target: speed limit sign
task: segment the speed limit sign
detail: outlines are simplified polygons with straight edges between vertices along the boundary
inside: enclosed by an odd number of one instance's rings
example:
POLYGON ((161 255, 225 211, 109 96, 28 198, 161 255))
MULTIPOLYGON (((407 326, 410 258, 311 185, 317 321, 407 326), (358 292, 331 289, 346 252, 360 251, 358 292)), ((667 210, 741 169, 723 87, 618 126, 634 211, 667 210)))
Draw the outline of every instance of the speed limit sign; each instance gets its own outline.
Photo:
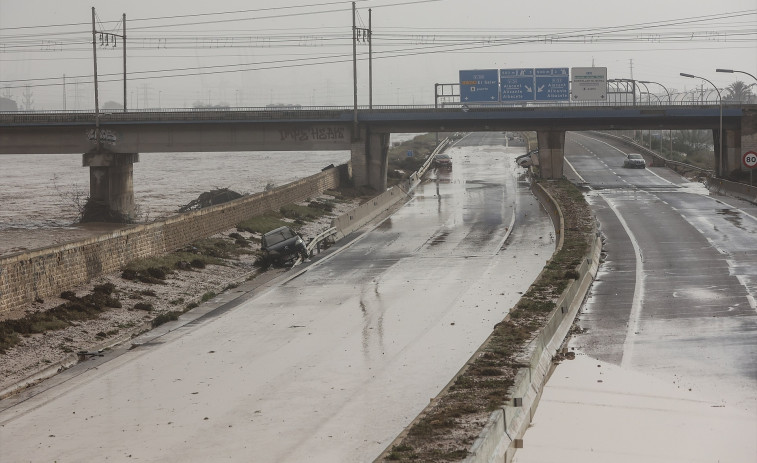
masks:
POLYGON ((757 152, 753 151, 749 151, 743 154, 743 165, 748 168, 753 168, 757 167, 757 152))

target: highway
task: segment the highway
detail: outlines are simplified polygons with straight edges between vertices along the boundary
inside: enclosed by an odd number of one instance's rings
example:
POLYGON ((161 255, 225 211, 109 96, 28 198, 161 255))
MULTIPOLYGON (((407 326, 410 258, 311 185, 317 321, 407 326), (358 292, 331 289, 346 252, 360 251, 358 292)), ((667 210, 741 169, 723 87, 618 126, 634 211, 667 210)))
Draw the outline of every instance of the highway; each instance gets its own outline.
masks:
POLYGON ((663 168, 623 169, 623 153, 604 140, 587 133, 572 133, 567 136, 566 158, 589 188, 586 195, 600 223, 606 257, 577 322, 581 332, 569 342, 578 359, 559 364, 546 388, 532 426, 516 459, 520 463, 558 461, 605 462, 657 461, 674 462, 757 461, 757 308, 757 206, 739 200, 710 196, 705 188, 663 168))
POLYGON ((158 461, 352 462, 371 461, 402 431, 459 370, 535 278, 555 248, 552 224, 529 190, 522 171, 512 160, 525 148, 506 146, 501 132, 470 135, 448 151, 455 165, 451 171, 432 173, 431 180, 419 186, 410 202, 370 231, 325 258, 296 269, 236 307, 195 320, 135 348, 112 354, 94 369, 75 368, 65 373, 65 381, 51 388, 43 384, 12 402, 0 401, 0 458, 3 462, 158 461))

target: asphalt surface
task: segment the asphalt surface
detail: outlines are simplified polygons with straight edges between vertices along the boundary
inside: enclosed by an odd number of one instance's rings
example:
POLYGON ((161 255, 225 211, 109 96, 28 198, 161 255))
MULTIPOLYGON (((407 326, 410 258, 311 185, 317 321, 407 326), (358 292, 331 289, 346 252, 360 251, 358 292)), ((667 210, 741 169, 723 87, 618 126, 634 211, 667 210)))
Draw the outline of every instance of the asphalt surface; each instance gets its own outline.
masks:
POLYGON ((663 168, 623 169, 623 152, 587 133, 572 133, 567 136, 566 158, 588 186, 586 196, 599 220, 604 242, 605 259, 576 324, 585 331, 574 336, 570 344, 582 362, 565 361, 555 370, 517 460, 522 463, 553 461, 633 461, 757 461, 757 303, 757 206, 739 200, 710 196, 705 188, 663 168))
POLYGON ((2 461, 220 461, 299 462, 372 461, 415 417, 466 362, 532 282, 554 250, 555 242, 551 222, 529 190, 522 171, 512 160, 526 149, 505 147, 502 133, 470 135, 448 151, 455 165, 451 171, 432 171, 431 180, 418 187, 411 201, 375 228, 325 259, 290 272, 277 283, 259 291, 240 304, 232 304, 215 316, 210 314, 129 350, 99 360, 96 368, 70 375, 55 387, 40 386, 0 412, 0 444, 2 461))

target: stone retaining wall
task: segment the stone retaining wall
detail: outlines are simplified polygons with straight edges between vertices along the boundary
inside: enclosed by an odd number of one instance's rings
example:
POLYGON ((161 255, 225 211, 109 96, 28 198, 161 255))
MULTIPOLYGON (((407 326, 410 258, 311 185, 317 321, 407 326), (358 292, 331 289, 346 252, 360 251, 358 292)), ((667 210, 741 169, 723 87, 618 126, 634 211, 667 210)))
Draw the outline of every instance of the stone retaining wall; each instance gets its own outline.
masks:
POLYGON ((349 166, 342 165, 274 189, 248 196, 223 204, 184 214, 174 216, 162 221, 143 225, 133 226, 80 241, 0 258, 0 319, 6 318, 11 312, 22 309, 35 300, 59 294, 63 291, 85 283, 101 274, 117 271, 130 261, 170 252, 199 239, 233 227, 244 220, 271 210, 277 210, 282 206, 318 196, 326 190, 339 187, 340 173, 349 166))

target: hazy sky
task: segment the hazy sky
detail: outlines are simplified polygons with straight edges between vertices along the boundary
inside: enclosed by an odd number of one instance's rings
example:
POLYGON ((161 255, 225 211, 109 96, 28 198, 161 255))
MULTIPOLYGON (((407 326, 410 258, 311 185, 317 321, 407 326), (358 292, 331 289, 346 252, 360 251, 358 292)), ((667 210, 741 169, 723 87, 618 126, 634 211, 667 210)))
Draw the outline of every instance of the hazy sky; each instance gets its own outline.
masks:
MULTIPOLYGON (((127 15, 127 98, 129 108, 192 106, 195 102, 251 106, 275 103, 313 105, 352 105, 351 2, 300 0, 227 0, 209 1, 0 0, 0 94, 37 109, 80 109, 93 109, 91 7, 96 7, 98 31, 120 34, 122 13, 127 15)), ((702 81, 680 77, 680 71, 706 77, 722 88, 738 79, 748 84, 756 82, 746 75, 716 73, 715 68, 731 68, 757 75, 757 0, 636 0, 527 0, 358 0, 358 26, 368 28, 368 9, 372 7, 374 104, 433 104, 435 83, 457 83, 460 69, 607 66, 608 77, 655 81, 678 92, 700 85, 702 81)), ((98 73, 101 80, 100 101, 123 102, 121 39, 98 47, 98 73)), ((368 103, 368 45, 359 44, 359 103, 368 103)), ((652 84, 649 90, 664 92, 652 84)))

